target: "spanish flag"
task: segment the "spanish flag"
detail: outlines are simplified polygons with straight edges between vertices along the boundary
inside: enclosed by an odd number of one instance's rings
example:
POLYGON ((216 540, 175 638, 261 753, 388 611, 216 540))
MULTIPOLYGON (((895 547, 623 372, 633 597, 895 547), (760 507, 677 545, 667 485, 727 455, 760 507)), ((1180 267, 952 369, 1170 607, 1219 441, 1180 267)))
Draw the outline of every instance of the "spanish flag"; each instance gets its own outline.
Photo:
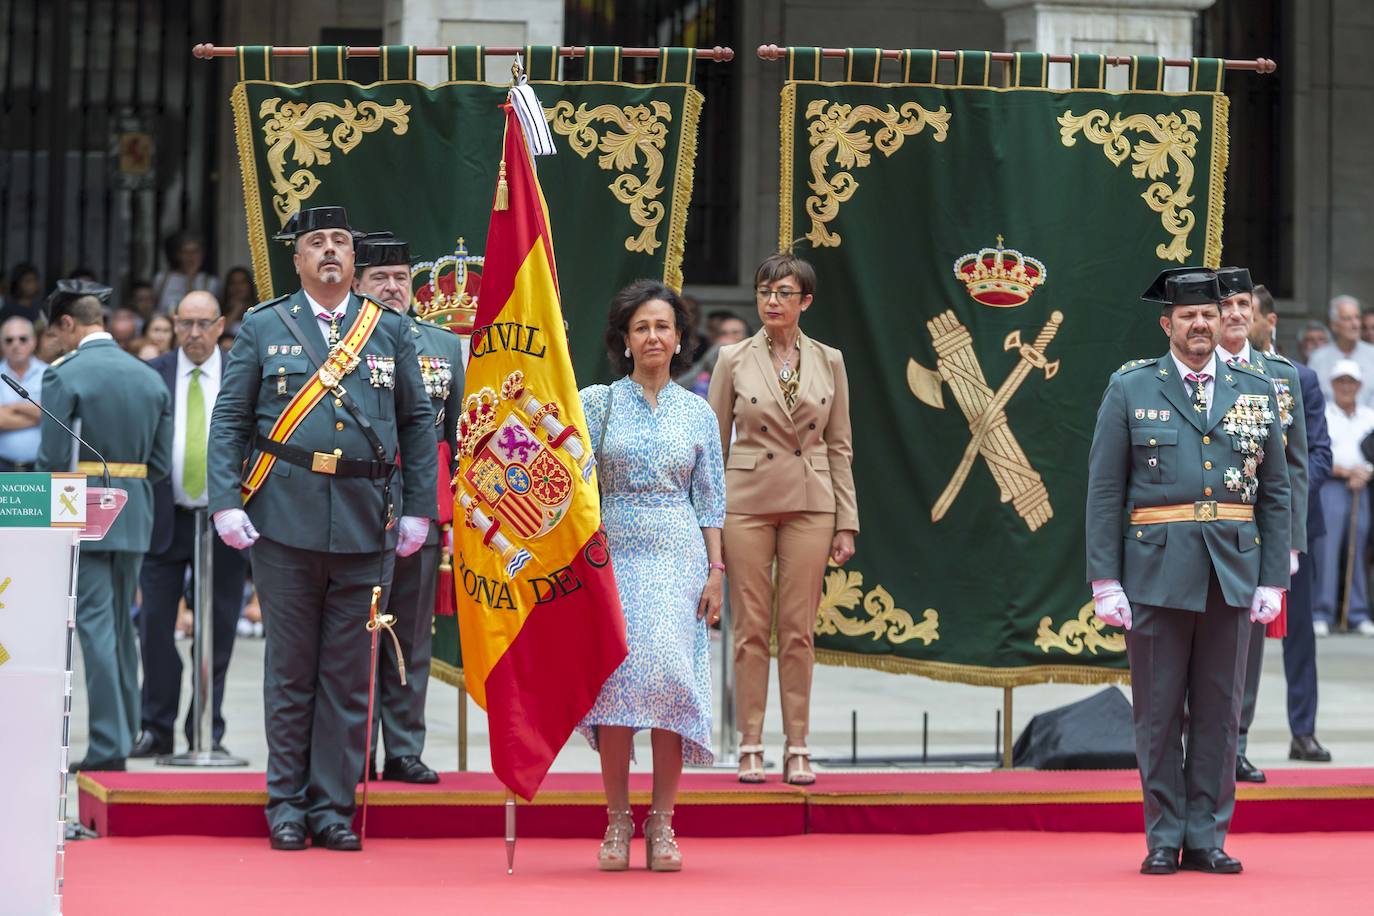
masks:
POLYGON ((602 684, 627 656, 625 625, 599 510, 594 457, 572 367, 561 308, 548 213, 520 120, 508 103, 502 170, 487 237, 483 286, 472 336, 463 412, 459 422, 459 465, 455 482, 453 562, 465 679, 470 694, 488 712, 493 770, 505 786, 531 800, 559 750, 595 700, 602 684))

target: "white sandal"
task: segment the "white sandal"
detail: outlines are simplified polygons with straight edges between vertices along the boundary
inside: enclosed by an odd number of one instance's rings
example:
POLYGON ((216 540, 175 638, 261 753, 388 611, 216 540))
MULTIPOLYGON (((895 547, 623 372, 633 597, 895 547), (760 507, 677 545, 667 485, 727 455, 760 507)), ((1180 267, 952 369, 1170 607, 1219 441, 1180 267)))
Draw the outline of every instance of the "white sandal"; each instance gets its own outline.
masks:
POLYGON ((765 782, 765 775, 763 765, 764 748, 762 744, 749 744, 740 746, 738 750, 740 756, 738 776, 738 782, 749 784, 759 784, 765 782), (745 766, 748 757, 756 757, 756 763, 751 766, 745 766))
POLYGON ((805 747, 785 746, 783 768, 784 782, 791 785, 810 785, 815 783, 816 777, 810 768, 809 761, 811 754, 810 748, 805 747), (795 772, 789 772, 789 765, 793 759, 798 759, 800 763, 795 772))

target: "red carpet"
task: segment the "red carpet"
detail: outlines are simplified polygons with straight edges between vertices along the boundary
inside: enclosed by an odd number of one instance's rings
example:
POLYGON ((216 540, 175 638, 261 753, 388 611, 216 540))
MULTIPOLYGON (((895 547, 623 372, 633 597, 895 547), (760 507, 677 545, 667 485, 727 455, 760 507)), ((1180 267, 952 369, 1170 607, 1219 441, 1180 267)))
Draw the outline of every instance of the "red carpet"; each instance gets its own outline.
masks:
MULTIPOLYGON (((698 837, 747 837, 827 833, 931 833, 1022 830, 1138 833, 1142 828, 1139 781, 1135 771, 988 771, 954 773, 940 772, 824 773, 813 788, 788 787, 774 779, 761 786, 743 786, 728 772, 690 772, 684 775, 676 822, 680 835, 698 837)), ((262 773, 131 772, 82 774, 78 779, 80 820, 103 836, 203 835, 229 837, 266 837, 264 777, 262 773)), ((1374 769, 1294 768, 1270 770, 1268 784, 1241 786, 1233 832, 1374 831, 1374 769)), ((368 828, 373 838, 449 838, 501 836, 504 790, 490 773, 445 773, 437 786, 413 786, 385 782, 372 784, 368 828)), ((592 837, 604 830, 605 806, 598 774, 551 773, 533 804, 520 806, 520 830, 523 837, 592 837)), ((649 774, 632 775, 632 799, 640 813, 649 801, 649 774)))
MULTIPOLYGON (((1227 848, 1245 862, 1240 876, 1179 875, 1149 878, 1135 873, 1144 850, 1141 837, 1110 834, 957 833, 938 837, 817 835, 758 839, 683 839, 686 868, 681 874, 599 873, 594 868, 595 840, 520 840, 514 876, 506 876, 503 844, 498 840, 373 840, 363 853, 273 853, 263 840, 170 837, 101 839, 68 844, 65 909, 69 916, 187 912, 202 916, 249 913, 403 914, 412 913, 539 913, 555 907, 559 916, 579 914, 780 913, 1056 914, 1091 913, 1097 916, 1157 916, 1162 913, 1316 914, 1336 916, 1371 912, 1371 885, 1366 864, 1374 858, 1374 833, 1247 835, 1233 837, 1227 848)), ((643 840, 636 839, 631 862, 643 863, 643 840)))

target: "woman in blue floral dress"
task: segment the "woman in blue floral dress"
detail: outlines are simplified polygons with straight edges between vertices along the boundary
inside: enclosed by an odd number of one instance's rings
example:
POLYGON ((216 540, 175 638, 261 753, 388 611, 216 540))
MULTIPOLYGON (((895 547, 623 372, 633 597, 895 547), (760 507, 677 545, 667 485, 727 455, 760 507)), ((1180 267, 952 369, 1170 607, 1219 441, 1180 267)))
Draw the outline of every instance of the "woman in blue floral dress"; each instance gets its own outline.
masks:
POLYGON ((602 515, 627 625, 629 656, 607 681, 579 729, 600 753, 610 821, 598 857, 602 870, 627 869, 633 826, 628 787, 633 735, 638 729, 651 729, 654 768, 653 807, 644 825, 648 868, 669 871, 681 869, 681 856, 672 834, 671 820, 683 764, 711 764, 709 625, 718 622, 723 599, 721 537, 725 507, 723 467, 717 421, 707 402, 670 381, 682 369, 686 313, 679 296, 657 281, 641 280, 623 289, 613 300, 606 337, 609 351, 626 376, 608 386, 591 386, 580 392, 597 459, 602 515))

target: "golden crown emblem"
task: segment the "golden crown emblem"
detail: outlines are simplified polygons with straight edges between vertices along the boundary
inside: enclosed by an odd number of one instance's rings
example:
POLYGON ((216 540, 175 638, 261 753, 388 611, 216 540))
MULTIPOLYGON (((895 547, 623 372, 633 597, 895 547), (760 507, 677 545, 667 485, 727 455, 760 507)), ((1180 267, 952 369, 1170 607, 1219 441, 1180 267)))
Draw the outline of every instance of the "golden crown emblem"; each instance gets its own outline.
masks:
POLYGON ((483 387, 478 392, 468 395, 464 402, 463 409, 458 420, 458 442, 460 454, 466 457, 472 457, 482 440, 496 430, 496 414, 499 403, 497 392, 489 387, 483 387))
POLYGON ((1046 281, 1047 273, 1043 263, 1018 251, 1003 248, 1003 238, 999 233, 996 248, 984 248, 977 252, 965 254, 954 262, 953 271, 955 278, 966 284, 970 296, 977 302, 991 307, 1008 308, 1019 306, 1027 302, 1034 290, 1046 281))
POLYGON ((413 308, 420 318, 442 326, 462 335, 470 335, 474 324, 480 290, 481 276, 474 268, 484 266, 484 257, 470 254, 466 248, 464 239, 460 237, 453 254, 431 261, 418 262, 412 266, 412 281, 421 280, 412 297, 413 308))

